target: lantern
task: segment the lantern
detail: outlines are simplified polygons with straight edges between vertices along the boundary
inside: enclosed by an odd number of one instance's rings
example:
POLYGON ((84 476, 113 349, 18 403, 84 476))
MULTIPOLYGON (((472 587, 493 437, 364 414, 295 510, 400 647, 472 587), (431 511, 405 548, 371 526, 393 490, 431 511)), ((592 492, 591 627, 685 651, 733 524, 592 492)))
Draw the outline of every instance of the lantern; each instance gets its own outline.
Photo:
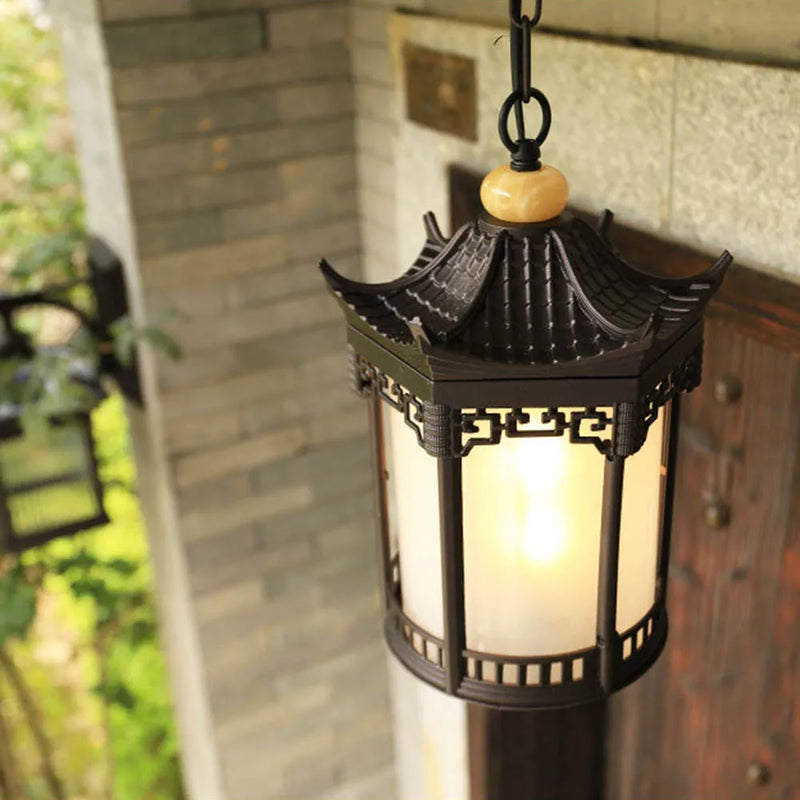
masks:
POLYGON ((89 286, 94 297, 94 311, 90 315, 67 300, 68 285, 11 295, 0 295, 0 318, 2 325, 0 344, 0 362, 6 367, 0 400, 0 547, 3 552, 20 552, 57 538, 106 524, 109 520, 104 508, 103 485, 99 476, 90 412, 106 396, 97 370, 65 343, 35 346, 20 319, 31 311, 46 322, 65 314, 70 324, 63 326, 71 337, 79 328, 90 337, 100 373, 114 375, 123 394, 135 402, 141 400, 136 368, 121 364, 115 356, 111 328, 128 310, 121 263, 111 249, 98 238, 88 241, 89 286), (37 408, 38 431, 27 430, 22 421, 29 402, 37 408), (35 358, 45 359, 35 368, 35 358))
POLYGON ((18 419, 8 416, 0 420, 0 545, 4 552, 19 552, 60 537, 105 524, 109 521, 103 506, 103 486, 99 478, 89 412, 80 412, 52 418, 48 422, 48 430, 39 436, 25 435, 18 419))
POLYGON ((354 388, 369 402, 375 471, 381 587, 388 645, 401 662, 423 681, 463 699, 504 708, 552 708, 592 702, 632 682, 655 662, 667 638, 666 596, 680 395, 697 387, 701 377, 704 310, 732 259, 727 252, 703 274, 688 278, 655 277, 626 264, 611 244, 609 211, 596 229, 566 211, 567 185, 560 172, 538 161, 551 116, 546 97, 531 86, 526 42, 535 21, 519 16, 519 2, 512 1, 512 56, 516 63, 514 90, 501 111, 501 137, 511 153, 511 164, 489 173, 481 189, 486 214, 445 239, 431 214, 425 217, 426 241, 417 260, 400 279, 374 286, 347 280, 322 261, 323 274, 346 314, 354 388), (536 98, 544 121, 536 139, 526 139, 521 108, 536 98), (516 108, 519 132, 516 142, 507 133, 509 113, 516 108))

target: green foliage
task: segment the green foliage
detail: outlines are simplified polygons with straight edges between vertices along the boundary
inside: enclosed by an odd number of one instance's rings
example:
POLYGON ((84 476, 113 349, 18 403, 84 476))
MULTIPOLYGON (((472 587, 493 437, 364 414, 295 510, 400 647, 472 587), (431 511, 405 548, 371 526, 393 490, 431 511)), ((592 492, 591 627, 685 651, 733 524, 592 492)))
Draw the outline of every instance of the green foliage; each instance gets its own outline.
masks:
POLYGON ((128 366, 133 362, 136 344, 140 341, 144 341, 162 352, 171 358, 176 360, 182 357, 182 352, 178 343, 160 327, 177 315, 173 310, 165 310, 149 320, 148 324, 139 327, 135 326, 129 315, 125 315, 112 324, 111 328, 114 338, 114 348, 115 356, 121 364, 128 366))
POLYGON ((50 235, 35 242, 17 258, 9 274, 10 278, 22 287, 28 288, 39 284, 43 274, 54 273, 60 278, 70 280, 78 277, 77 263, 79 254, 83 252, 83 238, 80 228, 76 227, 68 231, 50 235))
MULTIPOLYGON (((41 592, 55 598, 73 630, 85 659, 81 672, 81 716, 97 720, 101 717, 100 708, 107 707, 113 768, 114 800, 173 800, 182 796, 178 745, 167 686, 165 665, 159 644, 151 587, 152 580, 144 534, 135 497, 125 487, 135 485, 135 469, 131 459, 123 406, 119 397, 109 398, 93 414, 102 478, 107 485, 106 504, 112 522, 103 528, 71 538, 58 540, 24 555, 23 564, 28 575, 41 575, 41 592)), ((76 773, 70 776, 74 794, 97 800, 111 800, 99 794, 94 796, 76 773)), ((103 757, 95 752, 94 760, 103 757)))
MULTIPOLYGON (((48 283, 74 279, 82 262, 85 233, 84 213, 79 188, 79 173, 72 149, 71 130, 65 108, 63 79, 52 35, 36 29, 24 15, 4 13, 0 27, 0 270, 4 291, 39 288, 48 283)), ((66 356, 45 352, 30 362, 31 381, 14 380, 20 364, 12 360, 0 364, 0 403, 22 404, 27 409, 22 417, 28 430, 45 430, 41 419, 54 410, 69 410, 86 401, 81 389, 66 378, 66 356)))
POLYGON ((0 646, 5 645, 8 640, 21 638, 26 635, 34 619, 36 611, 36 589, 25 577, 23 569, 18 564, 4 574, 0 575, 0 646))
POLYGON ((125 673, 125 684, 131 703, 115 702, 111 708, 112 725, 115 732, 114 745, 115 762, 117 766, 115 780, 118 800, 157 800, 182 797, 178 743, 173 731, 169 700, 164 682, 153 684, 153 677, 162 669, 160 653, 156 647, 136 645, 120 642, 112 651, 109 664, 112 674, 125 673), (141 723, 142 718, 147 719, 147 726, 141 723))
POLYGON ((16 278, 23 285, 32 286, 73 277, 81 257, 84 227, 84 213, 79 190, 79 173, 72 152, 71 131, 65 109, 63 79, 52 35, 38 30, 23 15, 3 15, 0 36, 0 253, 6 268, 18 263, 16 278))

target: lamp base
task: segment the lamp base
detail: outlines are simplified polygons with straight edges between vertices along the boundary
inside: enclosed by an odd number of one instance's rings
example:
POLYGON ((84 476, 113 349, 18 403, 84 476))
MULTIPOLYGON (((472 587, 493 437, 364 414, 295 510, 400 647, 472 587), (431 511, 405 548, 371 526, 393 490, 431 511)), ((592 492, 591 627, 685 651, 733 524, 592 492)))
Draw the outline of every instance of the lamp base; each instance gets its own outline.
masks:
POLYGON ((607 701, 601 700, 575 708, 527 712, 498 710, 471 704, 467 710, 471 797, 479 800, 603 800, 605 793, 605 758, 607 701))

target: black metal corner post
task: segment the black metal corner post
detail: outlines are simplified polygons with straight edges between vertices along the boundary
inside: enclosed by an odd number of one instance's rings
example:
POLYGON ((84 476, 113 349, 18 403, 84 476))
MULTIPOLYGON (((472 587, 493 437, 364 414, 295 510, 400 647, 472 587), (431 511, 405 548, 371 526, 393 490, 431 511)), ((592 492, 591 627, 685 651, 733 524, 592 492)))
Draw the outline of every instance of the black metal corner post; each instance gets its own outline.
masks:
POLYGON ((369 426, 373 473, 373 482, 376 523, 376 547, 379 564, 379 577, 381 601, 384 612, 389 608, 389 599, 393 584, 389 532, 389 521, 387 493, 382 401, 378 395, 377 390, 374 386, 368 398, 369 408, 369 426))
POLYGON ((617 660, 618 641, 617 624, 617 609, 620 535, 625 458, 618 456, 609 456, 606 461, 604 475, 603 500, 601 531, 597 620, 597 642, 600 649, 600 681, 605 693, 612 693, 614 684, 614 673, 617 660))
POLYGON ((665 471, 662 499, 663 515, 658 558, 656 592, 656 602, 660 602, 666 607, 673 513, 680 431, 680 416, 681 396, 677 392, 670 402, 669 411, 667 437, 662 467, 665 471))
POLYGON ((605 800, 605 741, 607 701, 602 699, 592 703, 565 709, 532 711, 507 711, 469 704, 468 709, 470 800, 605 800))
POLYGON ((462 461, 452 455, 438 457, 442 585, 445 652, 446 692, 456 694, 465 675, 465 661, 463 655, 466 645, 464 585, 463 506, 462 479, 462 461))
POLYGON ((0 472, 0 555, 7 553, 12 551, 14 538, 13 528, 13 524, 8 503, 8 496, 3 483, 1 471, 0 472))
POLYGON ((87 414, 82 420, 81 429, 81 435, 88 460, 87 468, 99 511, 94 524, 101 525, 107 524, 111 521, 105 509, 105 485, 100 474, 100 462, 94 438, 91 416, 87 414))

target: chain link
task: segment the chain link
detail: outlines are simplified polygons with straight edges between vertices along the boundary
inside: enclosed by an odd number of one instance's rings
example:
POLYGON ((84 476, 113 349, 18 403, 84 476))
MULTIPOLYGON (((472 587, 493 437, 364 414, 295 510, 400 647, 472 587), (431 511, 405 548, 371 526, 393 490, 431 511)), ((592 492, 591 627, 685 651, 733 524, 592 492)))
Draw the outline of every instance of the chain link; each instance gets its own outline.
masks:
POLYGON ((504 145, 512 154, 512 166, 521 169, 538 169, 540 165, 538 158, 538 148, 544 141, 549 131, 551 119, 549 103, 543 93, 532 85, 532 67, 531 36, 533 28, 537 26, 541 18, 543 0, 535 0, 535 10, 532 18, 522 14, 522 0, 509 0, 511 80, 512 92, 501 108, 499 126, 500 138, 504 145), (536 100, 542 110, 542 125, 537 136, 530 140, 526 135, 524 108, 532 99, 536 100), (512 139, 508 131, 508 117, 513 107, 517 132, 516 140, 512 139))

